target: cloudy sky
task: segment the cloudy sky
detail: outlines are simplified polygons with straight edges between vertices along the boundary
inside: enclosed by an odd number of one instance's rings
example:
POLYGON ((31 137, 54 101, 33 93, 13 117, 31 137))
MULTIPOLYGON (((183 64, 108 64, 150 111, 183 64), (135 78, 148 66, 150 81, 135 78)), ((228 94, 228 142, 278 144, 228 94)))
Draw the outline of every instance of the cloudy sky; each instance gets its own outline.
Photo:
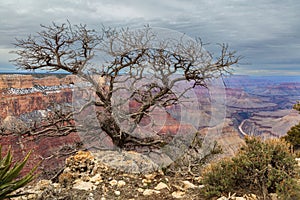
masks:
POLYGON ((141 27, 147 24, 151 26, 167 28, 182 32, 192 37, 200 37, 204 42, 211 44, 205 47, 217 55, 218 49, 216 43, 226 43, 244 57, 239 67, 235 69, 235 74, 270 75, 300 75, 300 0, 189 0, 25 0, 0 0, 0 71, 14 71, 15 67, 8 61, 15 56, 8 52, 14 49, 14 38, 23 38, 40 30, 40 24, 47 25, 54 21, 63 23, 67 20, 74 24, 82 23, 88 25, 92 28, 99 27, 103 24, 107 26, 118 26, 141 27))

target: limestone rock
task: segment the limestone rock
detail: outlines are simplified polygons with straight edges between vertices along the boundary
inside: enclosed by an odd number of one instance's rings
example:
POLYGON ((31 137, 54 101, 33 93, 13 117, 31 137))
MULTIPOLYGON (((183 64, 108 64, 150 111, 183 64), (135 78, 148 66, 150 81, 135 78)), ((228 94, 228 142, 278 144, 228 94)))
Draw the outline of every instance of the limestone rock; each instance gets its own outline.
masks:
POLYGON ((117 185, 118 187, 122 187, 126 185, 126 182, 122 180, 118 181, 117 185))
POLYGON ((144 175, 146 179, 152 180, 153 179, 158 175, 154 173, 149 173, 151 174, 146 174, 144 175))
POLYGON ((270 194, 269 195, 270 199, 273 200, 278 200, 278 195, 276 193, 272 193, 270 194))
POLYGON ((182 181, 182 182, 184 185, 184 189, 193 189, 198 187, 192 183, 188 181, 182 181))
POLYGON ((112 186, 116 186, 118 183, 118 181, 116 180, 112 180, 108 183, 112 186))
POLYGON ((137 191, 141 193, 145 192, 144 191, 144 189, 142 188, 138 188, 137 191))
POLYGON ((147 196, 155 194, 159 194, 161 192, 156 190, 150 189, 145 189, 143 193, 144 196, 147 196))
POLYGON ((73 189, 84 190, 88 191, 93 190, 97 189, 96 188, 96 187, 93 183, 89 182, 81 181, 83 180, 78 180, 78 182, 77 180, 73 186, 73 189))
POLYGON ((299 168, 300 166, 300 158, 296 158, 295 160, 297 161, 299 168))
POLYGON ((101 162, 115 169, 126 172, 131 173, 139 174, 140 173, 147 173, 159 170, 159 166, 146 156, 135 152, 117 151, 110 150, 108 151, 101 151, 93 152, 93 155, 101 162))
POLYGON ((172 193, 172 197, 178 199, 184 198, 185 192, 180 191, 176 191, 172 193))
POLYGON ((169 186, 166 184, 162 182, 161 182, 153 189, 157 190, 161 190, 166 189, 170 190, 169 186))
POLYGON ((96 174, 96 175, 90 178, 90 181, 94 183, 98 182, 102 182, 103 181, 101 175, 100 174, 96 174))
POLYGON ((233 199, 238 200, 248 200, 244 197, 236 197, 233 199))

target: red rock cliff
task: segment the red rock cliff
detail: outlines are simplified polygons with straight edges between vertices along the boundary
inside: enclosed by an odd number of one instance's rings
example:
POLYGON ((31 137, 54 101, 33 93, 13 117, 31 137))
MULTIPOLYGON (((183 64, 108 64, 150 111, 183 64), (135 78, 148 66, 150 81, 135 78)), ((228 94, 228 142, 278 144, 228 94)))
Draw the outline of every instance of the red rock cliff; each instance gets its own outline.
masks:
MULTIPOLYGON (((71 76, 67 76, 63 78, 59 78, 55 76, 50 76, 42 78, 36 78, 30 75, 0 75, 0 117, 1 121, 7 121, 8 118, 17 119, 22 114, 29 113, 38 110, 44 110, 49 106, 51 102, 58 103, 72 102, 72 91, 69 86, 73 83, 75 77, 71 76), (36 85, 37 86, 43 89, 33 89, 36 85), (53 88, 46 88, 51 86, 53 86, 53 88), (11 118, 12 115, 16 118, 11 118)), ((40 161, 43 161, 40 167, 40 171, 43 171, 45 174, 50 176, 54 174, 57 168, 62 167, 64 163, 65 156, 62 156, 68 148, 74 148, 75 144, 80 142, 79 136, 75 133, 73 133, 63 137, 49 137, 34 139, 27 136, 22 136, 12 133, 9 135, 0 135, 0 143, 3 147, 3 153, 6 153, 9 146, 11 146, 15 160, 20 160, 32 149, 32 153, 24 172, 28 171, 40 161)))

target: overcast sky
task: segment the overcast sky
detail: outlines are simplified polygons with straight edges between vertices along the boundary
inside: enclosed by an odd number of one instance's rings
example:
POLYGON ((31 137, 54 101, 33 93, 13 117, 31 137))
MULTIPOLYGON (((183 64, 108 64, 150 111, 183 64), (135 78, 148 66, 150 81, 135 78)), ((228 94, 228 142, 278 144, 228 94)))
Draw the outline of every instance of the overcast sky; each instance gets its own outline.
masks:
POLYGON ((151 26, 167 28, 182 32, 192 37, 199 37, 206 43, 211 43, 205 48, 217 54, 217 43, 226 43, 244 57, 239 67, 235 69, 235 74, 274 75, 300 75, 300 0, 189 0, 66 0, 0 0, 0 71, 12 71, 16 69, 8 60, 13 58, 13 55, 8 53, 13 49, 14 38, 23 38, 40 30, 39 24, 47 25, 53 22, 65 22, 69 20, 72 24, 84 23, 93 28, 103 25, 108 26, 118 26, 141 27, 147 24, 151 26))

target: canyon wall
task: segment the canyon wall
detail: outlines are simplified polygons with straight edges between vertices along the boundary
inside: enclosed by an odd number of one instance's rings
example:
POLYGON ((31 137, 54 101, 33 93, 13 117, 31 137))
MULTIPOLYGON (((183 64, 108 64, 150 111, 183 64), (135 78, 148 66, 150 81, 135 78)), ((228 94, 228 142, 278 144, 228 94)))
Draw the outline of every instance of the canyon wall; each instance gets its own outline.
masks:
POLYGON ((75 76, 71 75, 66 75, 65 77, 61 78, 54 75, 52 75, 46 76, 42 78, 38 78, 33 75, 13 74, 3 74, 1 75, 0 76, 0 90, 5 90, 9 88, 17 88, 22 89, 31 88, 35 85, 52 86, 64 85, 72 83, 74 83, 75 76))
MULTIPOLYGON (((234 80, 225 88, 226 94, 220 108, 225 108, 226 115, 224 121, 221 122, 211 123, 216 116, 211 116, 214 114, 222 113, 218 106, 212 107, 210 92, 204 88, 195 87, 196 98, 191 100, 198 105, 197 110, 190 108, 185 108, 191 120, 200 117, 198 130, 193 129, 189 124, 189 119, 185 122, 181 122, 181 109, 179 105, 169 107, 167 111, 158 109, 152 112, 150 116, 143 119, 139 125, 145 137, 149 134, 157 134, 161 136, 173 136, 180 131, 187 132, 198 131, 209 139, 218 141, 227 155, 231 155, 235 153, 239 146, 244 143, 241 137, 244 133, 251 135, 256 135, 270 137, 279 137, 285 134, 290 127, 300 121, 299 113, 291 112, 293 103, 300 99, 299 89, 300 83, 281 84, 277 84, 273 82, 259 81, 250 81, 243 77, 238 77, 238 79, 234 80), (154 123, 157 128, 152 128, 154 123)), ((58 76, 54 75, 42 77, 30 75, 0 75, 0 123, 14 124, 22 121, 24 116, 29 117, 33 112, 46 110, 51 103, 72 103, 72 99, 80 98, 84 98, 84 91, 73 94, 73 89, 78 81, 76 76, 68 75, 58 76)), ((3 147, 4 152, 11 146, 16 160, 20 160, 28 151, 32 150, 31 158, 29 161, 29 165, 25 170, 30 170, 37 162, 42 161, 41 169, 49 176, 53 175, 58 169, 64 165, 64 158, 71 152, 82 145, 83 136, 77 133, 73 133, 62 137, 47 137, 35 139, 30 136, 18 135, 14 134, 8 135, 0 134, 0 143, 3 147)), ((128 104, 130 112, 134 112, 138 106, 136 102, 132 101, 128 104)), ((106 81, 100 77, 94 75, 93 79, 102 83, 106 81)), ((104 139, 98 139, 94 144, 103 143, 104 139)), ((91 113, 83 113, 83 119, 91 113)))
MULTIPOLYGON (((31 116, 31 113, 40 110, 45 110, 53 103, 72 103, 72 86, 75 77, 71 76, 58 77, 56 76, 48 76, 41 78, 37 78, 31 75, 0 75, 0 119, 1 125, 12 126, 22 123, 26 126, 26 121, 21 121, 20 116, 31 116)), ((28 164, 25 168, 23 173, 30 170, 35 165, 41 161, 40 169, 45 175, 52 176, 58 168, 64 165, 63 161, 67 155, 65 151, 75 148, 76 144, 80 144, 80 138, 76 133, 72 133, 66 136, 60 137, 53 137, 33 138, 30 136, 19 135, 12 132, 11 134, 4 134, 0 135, 0 143, 3 147, 3 153, 6 152, 9 147, 12 149, 15 161, 20 160, 30 151, 32 151, 28 164)))
POLYGON ((262 112, 258 112, 254 114, 248 119, 244 120, 240 126, 240 129, 248 135, 259 136, 266 138, 275 137, 279 137, 277 138, 284 136, 291 127, 299 123, 300 121, 300 115, 298 111, 290 110, 279 110, 281 111, 273 112, 268 112, 266 111, 262 112))
POLYGON ((42 110, 47 108, 51 102, 58 103, 62 103, 66 102, 70 103, 72 100, 72 95, 71 86, 75 78, 75 77, 69 75, 63 78, 59 78, 55 76, 47 76, 43 78, 36 78, 31 75, 0 75, 0 119, 4 119, 8 116, 18 116, 21 114, 31 112, 35 110, 42 110))

